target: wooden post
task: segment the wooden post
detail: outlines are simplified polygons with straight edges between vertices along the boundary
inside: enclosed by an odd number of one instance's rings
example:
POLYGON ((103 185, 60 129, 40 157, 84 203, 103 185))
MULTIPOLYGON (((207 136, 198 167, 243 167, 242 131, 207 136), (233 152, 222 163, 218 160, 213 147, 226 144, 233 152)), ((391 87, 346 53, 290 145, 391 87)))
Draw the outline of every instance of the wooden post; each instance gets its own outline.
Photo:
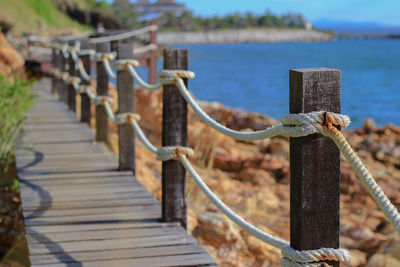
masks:
MULTIPOLYGON (((91 113, 91 103, 90 99, 86 93, 82 93, 81 95, 80 93, 81 101, 81 122, 86 122, 90 127, 91 113)), ((91 66, 90 55, 81 55, 80 58, 87 73, 90 75, 91 71, 91 66)), ((80 45, 81 50, 91 49, 90 48, 90 41, 86 39, 85 40, 81 40, 81 47, 80 45)), ((82 84, 85 85, 90 85, 90 81, 86 81, 81 75, 82 84)))
MULTIPOLYGON (((59 95, 60 99, 64 102, 67 103, 66 97, 67 95, 67 86, 63 80, 61 79, 60 78, 59 95)), ((65 72, 67 69, 67 63, 68 59, 65 57, 64 56, 61 50, 60 51, 61 61, 60 72, 65 72)))
MULTIPOLYGON (((187 219, 186 215, 187 211, 185 181, 186 183, 186 171, 179 161, 172 160, 162 162, 162 220, 165 222, 179 222, 185 229, 187 225, 187 219)), ((163 85, 163 110, 162 133, 162 146, 187 146, 187 104, 175 85, 163 85)), ((188 50, 171 49, 169 50, 164 50, 164 69, 169 69, 188 70, 188 50)), ((187 86, 187 79, 185 83, 187 86)))
MULTIPOLYGON (((105 108, 101 105, 96 106, 96 141, 108 143, 108 117, 105 108)), ((108 94, 108 88, 109 78, 104 66, 101 61, 97 63, 97 94, 98 96, 102 95, 107 96, 108 94)), ((96 51, 99 53, 110 53, 110 43, 100 43, 96 45, 96 51)))
MULTIPOLYGON (((155 84, 156 82, 156 68, 157 70, 156 61, 157 59, 156 50, 150 50, 148 56, 148 63, 149 83, 151 84, 155 84)), ((152 44, 156 44, 156 31, 150 31, 150 39, 149 43, 152 44)), ((151 21, 150 25, 154 25, 156 24, 155 21, 151 21)))
MULTIPOLYGON (((119 139, 119 170, 132 170, 133 173, 135 173, 135 135, 133 130, 130 124, 124 124, 118 126, 119 139)), ((135 112, 134 86, 133 79, 127 70, 120 70, 117 74, 118 100, 119 113, 135 112)), ((133 47, 132 43, 120 43, 117 48, 117 59, 133 59, 133 47)))
MULTIPOLYGON (((53 48, 52 51, 52 68, 54 69, 58 69, 58 56, 56 52, 56 48, 53 48)), ((52 82, 51 93, 54 95, 56 93, 57 83, 57 78, 53 76, 52 78, 52 82)))
MULTIPOLYGON (((75 112, 76 112, 76 96, 75 89, 73 85, 68 85, 67 97, 67 101, 69 109, 75 112)), ((69 60, 69 71, 70 77, 77 76, 75 65, 75 63, 73 59, 71 54, 70 53, 69 60)), ((70 41, 69 44, 70 48, 71 47, 75 46, 76 41, 70 41)))
MULTIPOLYGON (((292 247, 299 250, 309 250, 323 248, 339 248, 340 174, 340 152, 332 140, 317 133, 306 137, 296 138, 290 138, 290 231, 291 235, 290 242, 292 247)), ((340 113, 341 72, 337 70, 324 68, 306 69, 290 70, 290 113, 307 113, 313 111, 329 111, 340 113)), ((339 266, 339 262, 328 262, 333 266, 339 266)))

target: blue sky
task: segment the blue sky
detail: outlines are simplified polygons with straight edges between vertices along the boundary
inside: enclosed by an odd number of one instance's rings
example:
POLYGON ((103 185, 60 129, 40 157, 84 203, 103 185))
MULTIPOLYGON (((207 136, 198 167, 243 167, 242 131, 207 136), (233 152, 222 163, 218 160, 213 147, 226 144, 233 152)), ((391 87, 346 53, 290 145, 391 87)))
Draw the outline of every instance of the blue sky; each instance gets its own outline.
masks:
MULTIPOLYGON (((185 4, 198 15, 208 16, 217 14, 221 15, 238 11, 241 12, 251 11, 257 13, 261 13, 268 9, 275 13, 279 14, 287 12, 300 12, 307 18, 312 21, 318 20, 324 18, 338 20, 361 22, 376 22, 389 25, 400 25, 400 0, 247 0, 243 1, 235 0, 176 0, 185 4)), ((110 2, 113 0, 107 0, 110 2)))

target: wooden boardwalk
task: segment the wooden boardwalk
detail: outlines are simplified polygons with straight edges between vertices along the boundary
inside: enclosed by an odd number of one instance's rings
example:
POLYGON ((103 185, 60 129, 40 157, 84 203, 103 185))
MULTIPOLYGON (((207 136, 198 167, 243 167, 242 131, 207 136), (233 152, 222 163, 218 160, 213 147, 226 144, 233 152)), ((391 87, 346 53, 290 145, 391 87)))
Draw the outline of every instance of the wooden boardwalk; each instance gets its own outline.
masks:
POLYGON ((35 106, 29 111, 23 133, 16 152, 17 169, 20 178, 22 205, 32 266, 210 266, 216 266, 215 262, 182 227, 175 223, 160 223, 161 207, 159 202, 138 182, 131 172, 117 172, 118 163, 113 153, 102 143, 94 143, 94 134, 86 124, 80 123, 73 112, 69 111, 67 106, 50 95, 50 80, 44 79, 37 83, 35 91, 38 96, 35 106))

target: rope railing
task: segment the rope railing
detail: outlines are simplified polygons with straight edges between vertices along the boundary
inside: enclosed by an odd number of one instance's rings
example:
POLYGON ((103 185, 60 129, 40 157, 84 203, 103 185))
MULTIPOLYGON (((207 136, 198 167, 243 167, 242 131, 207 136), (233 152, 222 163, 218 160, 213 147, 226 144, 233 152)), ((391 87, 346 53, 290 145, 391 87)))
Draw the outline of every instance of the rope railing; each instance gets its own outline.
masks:
MULTIPOLYGON (((135 60, 116 60, 111 67, 111 62, 116 58, 109 54, 97 54, 96 59, 103 64, 108 76, 114 79, 117 77, 113 71, 113 67, 119 70, 124 70, 144 88, 152 90, 159 89, 166 85, 174 84, 185 101, 204 122, 221 133, 237 140, 257 140, 269 138, 279 135, 287 137, 302 137, 317 133, 332 139, 351 166, 366 189, 395 228, 400 234, 400 215, 397 209, 390 201, 351 147, 337 127, 347 127, 351 123, 348 116, 330 112, 321 111, 286 115, 280 119, 280 123, 261 131, 249 132, 236 131, 225 126, 212 119, 200 106, 193 97, 185 84, 184 79, 191 79, 195 76, 193 72, 182 70, 163 70, 159 72, 159 84, 153 85, 148 84, 136 73, 135 68, 140 64, 135 60)), ((109 119, 116 125, 129 124, 139 139, 149 151, 157 155, 157 159, 163 161, 175 160, 179 161, 202 191, 218 209, 234 222, 257 238, 281 250, 282 256, 281 265, 285 267, 298 266, 319 266, 325 261, 337 261, 348 262, 351 256, 347 250, 339 248, 322 248, 314 250, 296 250, 291 247, 289 242, 265 232, 246 221, 232 210, 217 197, 202 179, 188 159, 194 152, 191 148, 180 146, 165 146, 157 149, 146 136, 138 123, 140 116, 135 113, 128 113, 114 114, 110 104, 111 99, 107 96, 94 96, 94 87, 86 85, 79 86, 80 81, 79 77, 71 77, 66 73, 53 69, 50 74, 66 83, 73 84, 77 93, 86 93, 94 104, 103 106, 109 119)), ((77 65, 81 75, 84 79, 89 81, 93 78, 86 73, 78 56, 79 51, 72 51, 71 55, 77 65)))
POLYGON ((145 33, 153 31, 157 31, 158 27, 157 25, 151 25, 140 29, 124 33, 114 35, 95 38, 90 39, 90 42, 94 44, 100 43, 104 43, 109 42, 121 40, 131 38, 136 36, 141 35, 145 33))

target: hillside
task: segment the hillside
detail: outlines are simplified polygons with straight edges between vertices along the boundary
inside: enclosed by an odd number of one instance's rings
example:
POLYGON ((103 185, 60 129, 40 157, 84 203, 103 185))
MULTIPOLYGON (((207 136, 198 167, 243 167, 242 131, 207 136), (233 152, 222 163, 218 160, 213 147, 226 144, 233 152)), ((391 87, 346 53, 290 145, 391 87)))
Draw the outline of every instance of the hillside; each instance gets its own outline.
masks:
POLYGON ((4 0, 0 0, 0 26, 3 31, 9 28, 14 34, 19 35, 25 32, 43 35, 59 33, 67 33, 77 31, 82 31, 87 30, 101 22, 106 25, 112 25, 107 28, 118 28, 119 26, 106 2, 93 0, 4 0))
POLYGON ((50 0, 0 0, 0 20, 1 24, 11 25, 11 32, 19 35, 25 32, 35 33, 54 32, 61 29, 73 29, 82 30, 87 29, 87 26, 83 26, 69 18, 68 16, 60 12, 50 0))

